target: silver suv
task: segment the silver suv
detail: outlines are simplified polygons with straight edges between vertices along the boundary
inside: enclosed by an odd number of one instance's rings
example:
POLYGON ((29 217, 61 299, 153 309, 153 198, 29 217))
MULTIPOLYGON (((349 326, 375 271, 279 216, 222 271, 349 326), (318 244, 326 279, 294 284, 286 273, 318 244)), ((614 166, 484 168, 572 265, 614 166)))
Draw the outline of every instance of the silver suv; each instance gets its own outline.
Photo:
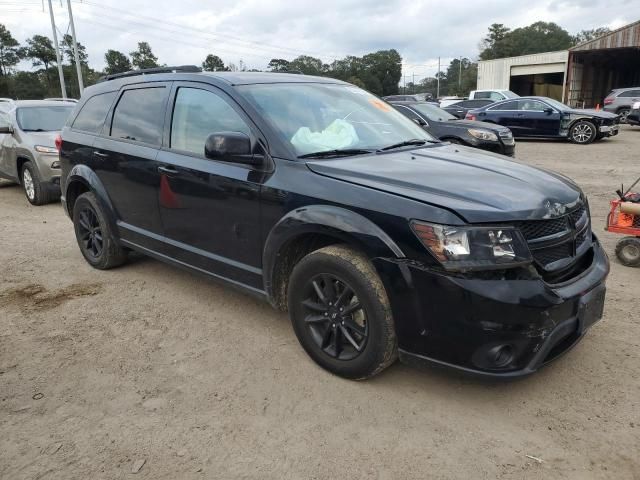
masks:
POLYGON ((610 112, 620 115, 620 120, 622 123, 626 123, 626 118, 631 110, 634 103, 640 101, 640 87, 632 87, 628 88, 613 89, 604 100, 604 110, 610 112))
POLYGON ((11 109, 5 112, 0 111, 0 177, 21 184, 30 203, 34 205, 41 205, 58 199, 60 195, 60 165, 55 140, 76 104, 71 102, 27 100, 13 102, 11 109))

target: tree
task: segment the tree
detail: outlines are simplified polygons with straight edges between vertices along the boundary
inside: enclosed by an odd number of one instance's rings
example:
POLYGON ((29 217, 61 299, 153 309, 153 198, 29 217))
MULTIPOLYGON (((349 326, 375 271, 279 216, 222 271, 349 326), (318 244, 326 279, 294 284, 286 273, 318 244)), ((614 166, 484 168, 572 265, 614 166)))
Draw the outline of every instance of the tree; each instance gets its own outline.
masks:
POLYGON ((158 58, 153 54, 150 45, 146 42, 139 42, 137 50, 130 53, 132 65, 139 69, 153 68, 159 66, 158 62, 158 58))
POLYGON ((321 59, 316 58, 310 56, 302 55, 297 57, 289 63, 289 68, 293 71, 298 71, 303 73, 307 75, 315 75, 320 76, 327 72, 329 68, 328 65, 324 65, 321 59))
MULTIPOLYGON (((461 59, 453 59, 448 66, 446 73, 447 91, 449 95, 467 96, 470 91, 475 89, 477 82, 477 64, 472 62, 467 58, 461 59)), ((441 92, 443 91, 441 87, 441 92)))
POLYGON ((2 24, 0 24, 0 75, 7 75, 11 69, 19 62, 22 50, 19 48, 19 44, 17 40, 15 40, 8 29, 2 24))
MULTIPOLYGON (((65 34, 62 39, 60 44, 62 52, 62 58, 66 58, 71 65, 75 65, 75 60, 73 44, 73 39, 71 35, 65 34)), ((87 65, 88 56, 86 52, 86 47, 79 42, 76 42, 78 49, 78 54, 79 60, 81 65, 87 65)))
POLYGON ((587 30, 582 30, 577 34, 573 38, 573 42, 575 45, 589 41, 610 33, 612 31, 607 27, 601 27, 587 30))
POLYGON ((132 66, 131 62, 127 56, 121 52, 116 50, 109 49, 105 54, 105 60, 106 66, 104 71, 106 75, 112 74, 123 73, 132 70, 132 66))
POLYGON ((35 35, 31 38, 26 40, 27 46, 24 52, 24 57, 32 60, 32 64, 34 67, 43 66, 46 71, 51 64, 56 62, 56 53, 52 41, 48 37, 40 35, 35 35))
POLYGON ((222 59, 218 55, 209 54, 205 59, 202 65, 203 70, 208 71, 226 71, 228 70, 225 65, 222 59))
POLYGON ((272 59, 271 59, 268 65, 269 70, 274 71, 272 72, 286 71, 290 70, 290 62, 284 59, 274 58, 272 59))
POLYGON ((493 24, 489 29, 489 34, 484 40, 482 44, 483 49, 480 54, 480 59, 484 60, 500 58, 567 49, 573 45, 574 39, 566 30, 552 22, 544 22, 540 21, 527 26, 510 31, 500 24, 493 24))

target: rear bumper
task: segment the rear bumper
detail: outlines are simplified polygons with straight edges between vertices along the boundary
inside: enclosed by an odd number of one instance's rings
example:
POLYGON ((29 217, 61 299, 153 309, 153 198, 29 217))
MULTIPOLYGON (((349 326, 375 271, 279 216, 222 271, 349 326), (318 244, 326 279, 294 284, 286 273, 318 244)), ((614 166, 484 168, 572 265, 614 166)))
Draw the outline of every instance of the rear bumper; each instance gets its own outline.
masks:
POLYGON ((605 292, 605 282, 609 269, 609 261, 594 236, 592 265, 576 278, 562 285, 549 285, 539 279, 523 280, 468 278, 454 277, 410 263, 400 265, 391 260, 378 259, 376 265, 386 285, 392 305, 398 339, 400 360, 410 364, 434 364, 485 377, 514 378, 528 375, 566 352, 581 340, 591 325, 600 319, 605 292), (393 275, 393 269, 401 270, 393 275))

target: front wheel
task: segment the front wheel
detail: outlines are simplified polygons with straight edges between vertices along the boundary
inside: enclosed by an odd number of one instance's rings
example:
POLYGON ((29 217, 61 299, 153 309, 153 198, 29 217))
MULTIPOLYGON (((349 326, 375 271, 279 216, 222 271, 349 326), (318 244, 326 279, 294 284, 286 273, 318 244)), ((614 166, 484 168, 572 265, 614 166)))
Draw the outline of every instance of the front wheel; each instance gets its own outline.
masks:
POLYGON ((347 246, 337 245, 323 248, 307 255, 294 268, 289 281, 288 294, 288 308, 295 333, 303 348, 316 363, 335 374, 349 379, 364 379, 374 376, 393 363, 397 356, 396 336, 389 301, 384 287, 375 269, 363 254, 347 246))
POLYGON ((619 241, 616 246, 616 255, 623 265, 631 267, 636 267, 640 266, 640 238, 632 236, 628 236, 619 241))
POLYGON ((620 119, 620 123, 627 123, 627 118, 630 112, 630 109, 626 108, 622 108, 624 109, 620 109, 617 113, 619 115, 620 119))
POLYGON ((574 143, 583 145, 588 144, 594 141, 597 135, 596 126, 592 122, 584 120, 580 120, 574 124, 571 128, 569 132, 569 139, 574 143))
POLYGON ((27 161, 22 165, 21 172, 20 181, 28 201, 33 205, 39 206, 49 203, 54 200, 54 196, 51 193, 47 185, 41 182, 36 167, 31 161, 27 161))

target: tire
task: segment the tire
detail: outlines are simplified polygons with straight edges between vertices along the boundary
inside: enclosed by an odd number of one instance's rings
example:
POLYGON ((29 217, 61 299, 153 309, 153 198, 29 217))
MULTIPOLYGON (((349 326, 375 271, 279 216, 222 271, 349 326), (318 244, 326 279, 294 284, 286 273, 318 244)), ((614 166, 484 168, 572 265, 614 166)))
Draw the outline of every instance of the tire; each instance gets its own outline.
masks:
POLYGON ((466 143, 458 139, 454 138, 448 138, 444 140, 455 145, 466 145, 466 143))
POLYGON ((569 140, 574 143, 582 145, 585 145, 593 142, 597 135, 597 129, 595 125, 591 122, 586 120, 579 120, 572 125, 569 131, 569 140))
POLYGON ((397 357, 397 344, 391 309, 385 288, 373 266, 363 254, 345 245, 335 245, 323 248, 307 255, 295 266, 289 279, 288 296, 288 308, 294 331, 303 348, 318 365, 339 376, 350 379, 367 379, 379 373, 394 362, 397 357))
POLYGON ((627 122, 627 116, 629 115, 630 111, 630 109, 628 108, 621 108, 616 112, 620 117, 620 123, 626 124, 627 122))
POLYGON ((619 241, 616 246, 615 252, 618 259, 623 265, 631 267, 640 267, 640 238, 631 236, 628 236, 619 241))
POLYGON ((46 184, 43 184, 40 180, 37 170, 31 161, 27 161, 22 166, 20 174, 20 182, 28 201, 33 205, 38 206, 50 203, 56 198, 46 184))
POLYGON ((73 207, 73 221, 77 242, 86 261, 94 268, 104 270, 116 267, 124 263, 127 258, 127 251, 118 245, 106 217, 95 196, 92 192, 86 192, 78 197, 73 207))

